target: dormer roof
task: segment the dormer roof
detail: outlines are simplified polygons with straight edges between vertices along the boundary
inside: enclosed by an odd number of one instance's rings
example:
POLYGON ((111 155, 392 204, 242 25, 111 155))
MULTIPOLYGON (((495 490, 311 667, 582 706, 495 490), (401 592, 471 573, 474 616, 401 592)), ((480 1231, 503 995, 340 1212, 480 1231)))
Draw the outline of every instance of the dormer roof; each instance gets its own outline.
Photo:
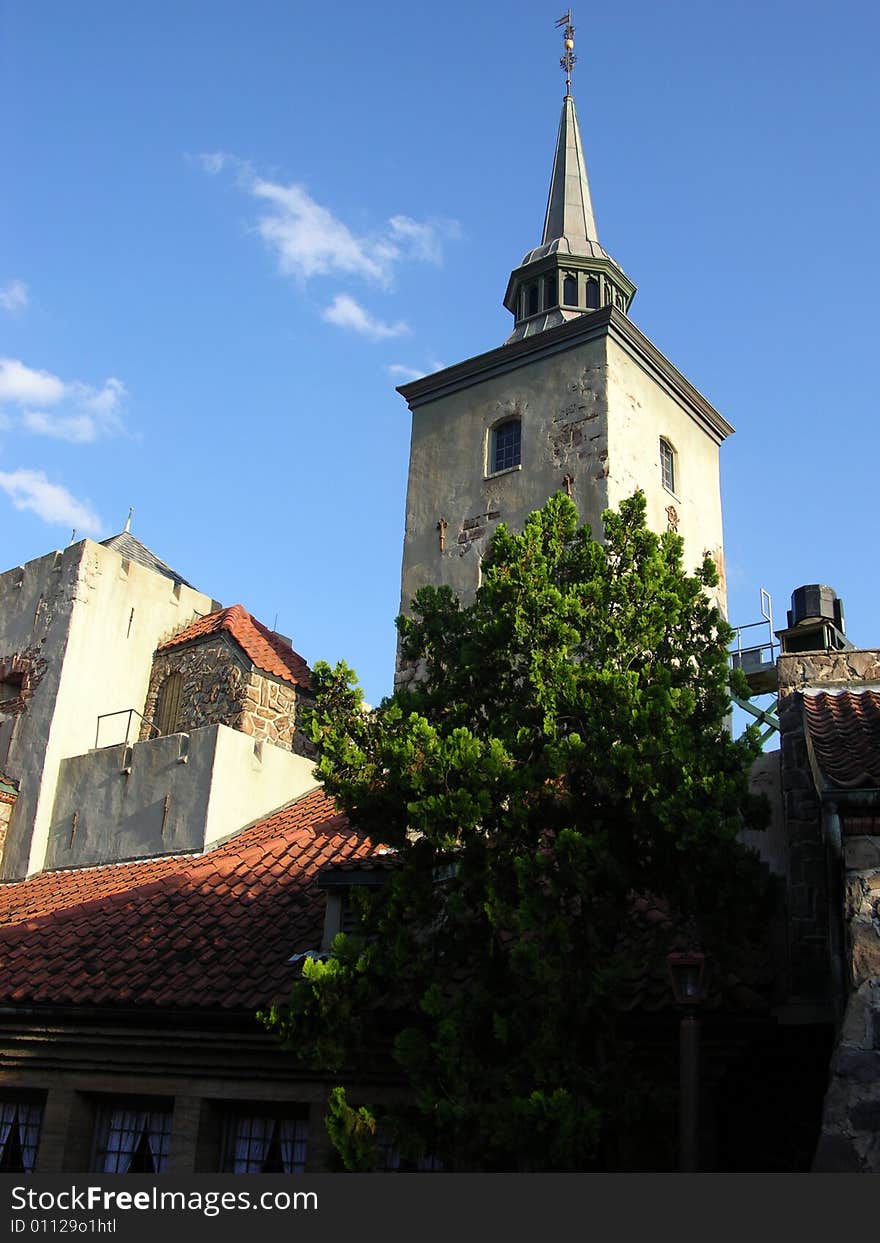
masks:
POLYGON ((303 689, 310 689, 310 672, 306 661, 279 636, 261 623, 238 603, 193 621, 161 644, 157 650, 161 652, 214 635, 228 633, 257 668, 303 689))

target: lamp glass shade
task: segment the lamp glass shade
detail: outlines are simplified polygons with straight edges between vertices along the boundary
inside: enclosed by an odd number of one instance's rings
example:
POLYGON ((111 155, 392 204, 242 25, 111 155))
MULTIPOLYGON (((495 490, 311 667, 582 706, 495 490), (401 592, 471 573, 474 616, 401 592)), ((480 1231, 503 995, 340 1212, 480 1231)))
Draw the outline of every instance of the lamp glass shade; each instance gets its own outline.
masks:
POLYGON ((705 1000, 704 981, 705 957, 700 951, 686 953, 670 953, 667 958, 672 989, 676 1004, 690 1006, 701 1004, 705 1000))

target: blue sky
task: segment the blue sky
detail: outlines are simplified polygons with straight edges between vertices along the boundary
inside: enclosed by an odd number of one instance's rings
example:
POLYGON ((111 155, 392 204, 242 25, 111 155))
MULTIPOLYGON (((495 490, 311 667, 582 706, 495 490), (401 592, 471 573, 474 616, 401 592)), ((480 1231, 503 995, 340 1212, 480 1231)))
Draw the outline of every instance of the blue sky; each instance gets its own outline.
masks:
MULTIPOLYGON (((540 235, 564 80, 559 68, 559 4, 315 5, 279 0, 161 0, 149 5, 0 0, 0 91, 7 173, 0 212, 0 562, 4 570, 88 534, 101 539, 121 529, 133 505, 133 532, 202 590, 278 626, 307 659, 348 659, 373 703, 391 690, 410 416, 394 384, 500 345, 511 328, 501 302, 509 273, 540 235)), ((873 569, 878 455, 874 370, 878 349, 878 11, 873 4, 741 0, 733 5, 634 2, 574 11, 579 61, 573 79, 601 241, 639 285, 631 318, 738 430, 721 452, 730 610, 734 624, 759 618, 759 588, 769 589, 780 626, 793 588, 807 582, 830 583, 843 598, 851 640, 880 647, 880 587, 873 569)))

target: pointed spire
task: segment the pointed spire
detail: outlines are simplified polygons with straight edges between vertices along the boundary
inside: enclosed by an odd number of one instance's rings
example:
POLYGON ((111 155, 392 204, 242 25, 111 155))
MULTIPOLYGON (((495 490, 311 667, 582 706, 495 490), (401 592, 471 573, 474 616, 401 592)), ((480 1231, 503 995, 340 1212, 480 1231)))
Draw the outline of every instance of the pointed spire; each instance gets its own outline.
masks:
MULTIPOLYGON (((543 232, 542 246, 563 239, 573 242, 589 242, 599 244, 577 114, 573 97, 567 94, 563 101, 543 232)), ((576 253, 586 249, 581 246, 569 247, 576 253)))
POLYGON ((599 243, 577 113, 571 90, 571 75, 576 59, 574 52, 574 32, 570 9, 556 24, 564 27, 565 52, 559 63, 566 75, 566 89, 560 120, 541 244, 527 253, 509 281, 503 304, 514 314, 515 326, 508 343, 546 330, 603 307, 612 306, 626 314, 637 288, 599 243))

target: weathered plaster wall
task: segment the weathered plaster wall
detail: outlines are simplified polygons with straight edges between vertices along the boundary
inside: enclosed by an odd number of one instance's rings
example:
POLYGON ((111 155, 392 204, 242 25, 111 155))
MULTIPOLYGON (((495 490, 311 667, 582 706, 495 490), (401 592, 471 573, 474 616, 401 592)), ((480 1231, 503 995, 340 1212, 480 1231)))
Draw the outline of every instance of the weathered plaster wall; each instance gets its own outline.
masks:
POLYGON ((723 576, 717 599, 725 606, 718 443, 728 426, 676 372, 674 384, 661 379, 675 371, 623 318, 583 319, 570 336, 550 334, 551 347, 542 355, 540 338, 533 341, 534 354, 489 355, 497 373, 478 370, 456 379, 455 368, 437 392, 410 393, 413 415, 400 607, 405 611, 419 586, 447 584, 467 603, 479 583, 479 559, 500 520, 520 531, 528 514, 562 488, 570 492, 583 519, 600 535, 602 511, 642 488, 647 495, 649 524, 660 532, 673 525, 684 538, 688 569, 696 568, 710 550, 723 576), (522 419, 522 464, 506 472, 487 476, 488 448, 493 425, 513 417, 522 419), (658 440, 663 434, 677 450, 681 488, 674 496, 662 488, 658 440))
MULTIPOLYGON (((21 791, 10 823, 2 865, 2 876, 7 879, 39 870, 43 866, 61 759, 82 754, 95 745, 98 715, 141 706, 145 698, 154 651, 160 640, 184 621, 213 611, 211 598, 153 572, 92 541, 85 540, 0 575, 0 659, 17 652, 40 664, 40 678, 17 721, 5 763, 6 773, 20 782, 21 791)), ((125 718, 105 722, 101 741, 106 744, 124 736, 125 718)))
POLYGON ((0 860, 2 857, 9 823, 16 800, 15 796, 8 796, 0 790, 0 860))
POLYGON ((762 860, 776 876, 787 879, 790 865, 788 841, 786 832, 781 780, 781 753, 777 750, 761 754, 750 770, 749 783, 752 793, 763 795, 768 800, 770 812, 769 822, 764 830, 743 830, 739 835, 744 844, 756 851, 762 860))
POLYGON ((479 559, 500 520, 519 531, 527 515, 563 487, 566 474, 573 476, 572 493, 584 520, 598 525, 607 495, 602 455, 606 447, 605 348, 600 338, 476 383, 415 408, 413 415, 403 561, 401 607, 406 610, 418 587, 446 583, 464 600, 471 598, 479 583, 479 559), (496 475, 487 474, 488 443, 492 426, 511 417, 522 419, 522 466, 496 475), (441 537, 439 522, 447 523, 441 537))
POLYGON ((198 851, 316 787, 311 761, 221 725, 213 725, 180 734, 108 747, 62 761, 46 856, 46 867, 70 867, 191 850, 198 851))
POLYGON ((684 539, 684 568, 691 573, 702 564, 705 553, 712 555, 721 579, 714 596, 726 616, 726 591, 723 544, 719 446, 685 407, 617 341, 609 337, 607 372, 608 400, 608 473, 609 505, 614 508, 640 488, 646 495, 648 525, 655 531, 676 530, 684 539), (675 451, 675 491, 670 493, 661 480, 660 437, 666 439, 675 451))

